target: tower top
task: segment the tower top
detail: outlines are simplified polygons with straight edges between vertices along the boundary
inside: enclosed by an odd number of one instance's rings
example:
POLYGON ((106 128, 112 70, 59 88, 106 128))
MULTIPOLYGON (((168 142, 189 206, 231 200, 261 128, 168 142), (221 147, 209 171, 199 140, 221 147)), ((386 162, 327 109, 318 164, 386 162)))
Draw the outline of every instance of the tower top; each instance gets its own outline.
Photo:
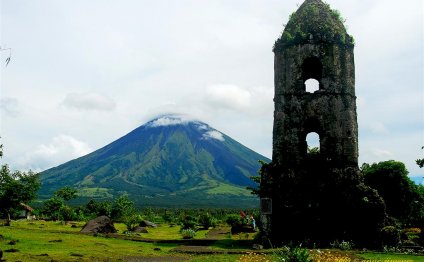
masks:
POLYGON ((320 0, 305 0, 296 12, 292 14, 280 38, 275 43, 273 51, 278 52, 287 47, 299 44, 315 43, 322 43, 335 44, 353 47, 353 39, 347 32, 343 23, 343 19, 338 11, 330 8, 329 4, 325 3, 320 0))

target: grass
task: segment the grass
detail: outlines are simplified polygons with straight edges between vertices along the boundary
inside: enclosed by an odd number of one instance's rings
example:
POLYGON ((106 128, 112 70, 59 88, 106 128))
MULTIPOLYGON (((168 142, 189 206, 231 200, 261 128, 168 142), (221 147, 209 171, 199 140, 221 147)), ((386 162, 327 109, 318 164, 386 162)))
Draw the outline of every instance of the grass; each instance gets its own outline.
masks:
POLYGON ((424 256, 420 256, 404 254, 388 254, 382 253, 368 252, 364 252, 366 253, 361 253, 357 255, 366 260, 368 260, 381 262, 385 261, 412 262, 424 262, 424 256))
POLYGON ((111 238, 101 237, 96 237, 89 235, 77 234, 74 228, 71 230, 64 226, 60 233, 56 231, 57 227, 56 223, 50 222, 44 223, 45 227, 32 229, 26 228, 24 223, 16 222, 10 227, 0 227, 0 234, 4 236, 0 243, 0 249, 6 251, 13 248, 19 250, 19 252, 5 252, 3 256, 9 261, 49 261, 53 260, 60 261, 87 261, 112 259, 114 261, 128 257, 135 256, 160 256, 168 253, 168 252, 177 245, 147 243, 143 243, 111 238), (16 245, 8 245, 11 240, 15 241, 16 245))
MULTIPOLYGON (((105 236, 96 236, 78 233, 85 222, 66 224, 59 222, 36 221, 32 222, 24 221, 14 221, 10 227, 0 226, 0 249, 4 251, 3 258, 7 261, 127 261, 132 258, 141 260, 150 257, 155 257, 157 261, 179 261, 183 259, 187 261, 211 262, 228 261, 246 262, 255 261, 275 261, 278 250, 268 250, 266 254, 249 253, 245 254, 182 254, 173 252, 173 249, 178 247, 179 243, 169 243, 139 242, 105 236), (19 250, 16 252, 5 252, 12 249, 19 250)), ((331 250, 312 250, 311 254, 316 261, 349 261, 354 261, 353 257, 359 261, 393 261, 424 262, 424 256, 418 256, 399 254, 393 254, 331 250)), ((222 239, 210 244, 204 248, 213 251, 226 252, 250 248, 255 233, 230 234, 222 235, 222 239)), ((182 240, 179 226, 171 226, 164 224, 154 228, 148 228, 149 232, 138 237, 161 240, 182 240)), ((198 230, 195 239, 204 239, 209 230, 198 230)), ((126 228, 124 224, 118 223, 114 225, 118 230, 118 234, 122 235, 126 228)))

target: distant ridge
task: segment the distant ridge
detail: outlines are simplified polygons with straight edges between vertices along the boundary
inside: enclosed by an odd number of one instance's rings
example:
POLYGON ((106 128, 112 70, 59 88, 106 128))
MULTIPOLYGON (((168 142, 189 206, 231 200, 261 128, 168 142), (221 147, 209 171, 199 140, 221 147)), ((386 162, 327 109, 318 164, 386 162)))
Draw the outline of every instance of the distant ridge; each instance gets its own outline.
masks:
POLYGON ((91 198, 100 199, 109 199, 125 193, 140 206, 177 207, 256 207, 258 202, 257 198, 251 195, 245 188, 253 183, 250 177, 256 175, 260 167, 259 160, 270 162, 267 158, 251 150, 219 131, 200 121, 191 120, 184 116, 176 115, 163 115, 148 122, 108 145, 87 155, 42 172, 41 176, 42 186, 40 193, 40 198, 48 198, 56 190, 65 186, 72 186, 78 188, 80 201, 87 201, 91 198))

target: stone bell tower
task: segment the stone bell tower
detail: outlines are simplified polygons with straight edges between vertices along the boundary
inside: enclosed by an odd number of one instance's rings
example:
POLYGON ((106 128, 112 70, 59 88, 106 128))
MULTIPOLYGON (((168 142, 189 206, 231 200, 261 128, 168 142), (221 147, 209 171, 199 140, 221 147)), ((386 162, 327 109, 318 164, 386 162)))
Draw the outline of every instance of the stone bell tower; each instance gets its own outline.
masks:
POLYGON ((260 190, 262 214, 265 236, 275 242, 308 240, 317 243, 327 244, 331 241, 348 239, 363 242, 370 238, 370 234, 376 235, 385 217, 384 205, 377 193, 364 185, 358 167, 358 131, 356 107, 355 84, 354 47, 353 39, 346 31, 339 13, 320 0, 306 0, 290 18, 281 37, 276 41, 273 50, 275 54, 274 65, 275 102, 273 137, 273 162, 264 167, 260 190), (309 152, 306 138, 311 132, 319 135, 319 148, 313 152, 309 152), (368 222, 357 215, 370 209, 374 209, 368 222), (317 91, 310 91, 308 86, 311 81, 316 83, 317 91))

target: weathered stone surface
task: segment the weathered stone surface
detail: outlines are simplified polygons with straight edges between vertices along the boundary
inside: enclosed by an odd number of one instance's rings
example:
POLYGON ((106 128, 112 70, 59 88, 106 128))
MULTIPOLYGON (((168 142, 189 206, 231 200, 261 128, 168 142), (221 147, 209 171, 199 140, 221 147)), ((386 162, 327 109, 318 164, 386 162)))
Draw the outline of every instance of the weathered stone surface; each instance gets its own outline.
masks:
POLYGON ((142 227, 150 227, 155 228, 158 226, 154 223, 146 220, 144 220, 140 222, 139 226, 142 227))
POLYGON ((80 232, 85 233, 116 233, 117 231, 114 226, 110 218, 106 216, 101 216, 87 222, 84 226, 80 232))
POLYGON ((356 241, 365 245, 372 245, 377 241, 379 229, 383 226, 386 216, 384 202, 375 191, 365 185, 358 167, 358 132, 355 89, 355 71, 353 45, 336 41, 340 35, 348 36, 342 23, 338 21, 328 6, 319 0, 306 0, 290 20, 285 31, 291 34, 300 30, 302 34, 310 35, 312 39, 302 39, 295 43, 280 38, 278 48, 274 48, 275 95, 274 99, 273 162, 263 168, 260 195, 262 199, 271 199, 273 212, 262 212, 261 220, 265 237, 270 239, 274 244, 293 241, 306 242, 328 245, 331 241, 347 239, 356 241), (314 154, 309 153, 306 138, 312 131, 319 135, 319 152, 314 154), (306 91, 306 82, 309 78, 318 81, 319 89, 312 93, 306 91), (311 23, 305 16, 314 18, 317 22, 311 23), (332 24, 337 25, 332 32, 328 26, 332 24))

